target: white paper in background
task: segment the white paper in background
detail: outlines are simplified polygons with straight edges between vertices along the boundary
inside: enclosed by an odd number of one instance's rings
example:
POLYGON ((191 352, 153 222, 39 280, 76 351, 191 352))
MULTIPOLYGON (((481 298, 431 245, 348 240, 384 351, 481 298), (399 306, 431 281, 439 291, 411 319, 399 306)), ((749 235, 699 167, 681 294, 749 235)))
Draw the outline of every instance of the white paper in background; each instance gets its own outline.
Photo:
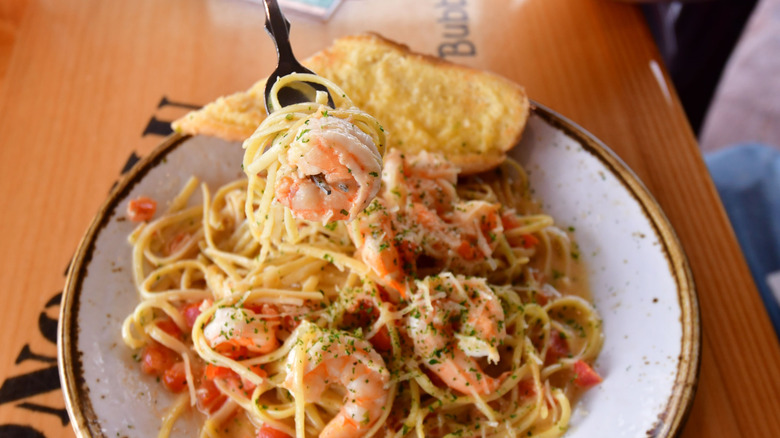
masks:
MULTIPOLYGON (((290 12, 294 12, 301 13, 314 18, 325 21, 329 19, 338 6, 341 4, 342 0, 278 0, 280 7, 285 13, 290 12)), ((263 5, 263 0, 246 0, 255 3, 263 5)))

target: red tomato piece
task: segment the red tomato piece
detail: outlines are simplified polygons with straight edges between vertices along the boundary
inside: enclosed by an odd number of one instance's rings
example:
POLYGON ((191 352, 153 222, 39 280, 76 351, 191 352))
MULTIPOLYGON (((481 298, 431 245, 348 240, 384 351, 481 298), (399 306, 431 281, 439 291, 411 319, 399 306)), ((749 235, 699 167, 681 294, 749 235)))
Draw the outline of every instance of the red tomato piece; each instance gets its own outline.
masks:
POLYGON ((535 291, 537 292, 532 295, 532 301, 534 301, 541 306, 543 306, 547 304, 549 300, 549 297, 540 291, 535 291))
POLYGON ((282 317, 282 326, 288 331, 292 331, 297 328, 301 321, 298 317, 290 315, 286 315, 282 317))
POLYGON ((229 342, 224 342, 217 345, 214 349, 217 353, 235 360, 247 357, 248 352, 247 348, 243 346, 239 346, 233 343, 229 342))
POLYGON ((157 322, 156 325, 162 330, 166 333, 176 338, 181 339, 182 337, 182 333, 176 323, 169 319, 165 319, 157 322))
POLYGON ((369 340, 376 350, 381 351, 387 351, 391 350, 392 346, 392 340, 389 334, 389 331, 385 325, 371 338, 369 340))
POLYGON ((520 245, 524 247, 525 248, 532 248, 539 244, 539 239, 533 235, 532 234, 528 234, 526 235, 522 235, 520 238, 520 245))
POLYGON ((191 329, 194 325, 196 320, 201 313, 200 306, 202 302, 191 303, 186 305, 182 310, 183 315, 185 319, 187 326, 191 329))
POLYGON ((183 391, 186 387, 187 383, 185 367, 183 362, 177 362, 165 371, 162 377, 162 380, 165 387, 172 392, 177 393, 183 391))
POLYGON ((502 224, 504 229, 508 230, 519 227, 521 224, 517 217, 514 214, 506 212, 501 217, 502 224))
POLYGON ((196 391, 197 400, 199 409, 210 412, 214 412, 226 401, 227 397, 221 393, 212 380, 208 380, 204 379, 199 387, 196 391))
POLYGON ((257 438, 289 438, 289 435, 286 433, 273 428, 265 424, 258 430, 257 438))
POLYGON ((207 364, 205 371, 205 377, 210 380, 217 378, 222 378, 237 377, 237 374, 229 368, 217 366, 212 364, 207 364))
POLYGON ((250 366, 250 371, 251 371, 257 375, 262 378, 266 378, 268 376, 267 372, 263 369, 262 365, 257 364, 255 365, 250 366))
POLYGON ((485 236, 489 238, 489 233, 498 227, 498 218, 495 211, 494 211, 489 214, 483 215, 480 219, 480 229, 485 236))
POLYGON ((549 364, 557 362, 561 357, 566 357, 570 354, 570 350, 564 334, 556 330, 552 330, 550 336, 551 336, 550 343, 545 359, 545 363, 549 364))
MULTIPOLYGON (((255 385, 250 382, 240 378, 238 374, 232 370, 226 367, 220 367, 212 364, 208 364, 204 373, 207 380, 221 379, 227 381, 234 389, 246 392, 248 396, 254 390, 255 385)), ((252 365, 249 370, 263 378, 267 378, 267 372, 263 369, 261 365, 252 365)))
POLYGON ((130 220, 136 222, 147 221, 153 217, 156 211, 157 206, 156 201, 144 196, 142 196, 134 200, 131 200, 128 204, 127 213, 130 220))
POLYGON ((279 321, 279 312, 276 306, 269 304, 244 304, 244 308, 251 311, 256 314, 263 315, 265 320, 272 321, 279 321))
POLYGON ((142 354, 141 367, 143 372, 148 374, 160 376, 177 361, 179 357, 174 351, 157 343, 151 343, 144 348, 142 354))
POLYGON ((244 304, 243 307, 244 308, 251 311, 256 314, 262 314, 263 312, 263 306, 265 305, 259 304, 244 304))
POLYGON ((574 384, 582 388, 589 388, 603 382, 601 376, 588 364, 582 360, 578 360, 574 365, 575 379, 574 384))
POLYGON ((535 387, 533 378, 529 378, 521 381, 518 385, 519 392, 521 397, 529 397, 535 395, 535 387))
POLYGON ((463 259, 468 260, 474 260, 478 258, 480 254, 477 249, 476 245, 464 240, 457 249, 456 251, 463 259))

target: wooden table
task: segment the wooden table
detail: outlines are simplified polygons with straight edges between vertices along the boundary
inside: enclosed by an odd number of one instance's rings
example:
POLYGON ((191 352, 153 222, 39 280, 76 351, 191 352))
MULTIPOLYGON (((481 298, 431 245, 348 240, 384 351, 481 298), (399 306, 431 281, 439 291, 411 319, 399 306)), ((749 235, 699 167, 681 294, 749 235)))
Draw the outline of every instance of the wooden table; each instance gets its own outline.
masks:
MULTIPOLYGON (((0 333, 0 436, 72 436, 57 378, 55 340, 57 310, 66 267, 84 231, 122 169, 137 156, 147 155, 168 131, 168 122, 185 113, 188 105, 200 106, 218 96, 246 88, 274 68, 273 48, 262 27, 262 8, 239 0, 158 0, 108 1, 6 0, 0 4, 0 184, 4 211, 0 218, 3 237, 0 265, 4 311, 0 333)), ((444 54, 454 61, 491 70, 525 85, 531 97, 573 119, 611 146, 645 182, 670 218, 687 252, 698 288, 703 326, 701 382, 683 437, 770 437, 780 432, 780 348, 703 162, 698 147, 637 7, 605 0, 534 0, 487 3, 465 0, 415 1, 347 0, 327 24, 293 15, 293 46, 302 58, 326 46, 336 36, 373 29, 423 52, 444 54)))

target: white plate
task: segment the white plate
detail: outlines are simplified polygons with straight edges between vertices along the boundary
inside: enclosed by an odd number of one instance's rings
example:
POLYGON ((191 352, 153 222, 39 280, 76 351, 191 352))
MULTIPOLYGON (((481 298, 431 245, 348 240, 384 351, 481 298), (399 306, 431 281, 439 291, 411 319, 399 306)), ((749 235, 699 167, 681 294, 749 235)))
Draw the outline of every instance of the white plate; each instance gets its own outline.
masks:
MULTIPOLYGON (((635 175, 604 145, 577 126, 537 104, 520 145, 511 152, 528 170, 533 190, 559 225, 573 228, 588 268, 594 301, 604 320, 605 344, 595 367, 605 381, 586 393, 576 408, 567 437, 669 437, 678 435, 692 402, 699 363, 700 332, 698 306, 686 258, 663 212, 635 175)), ((156 436, 161 416, 172 398, 153 378, 142 374, 129 349, 122 344, 120 329, 123 318, 133 310, 138 300, 131 277, 130 248, 126 238, 135 225, 124 218, 128 199, 151 194, 158 202, 171 199, 192 174, 214 187, 242 176, 240 145, 210 138, 173 136, 135 167, 117 186, 95 219, 80 246, 68 278, 60 316, 59 353, 60 374, 72 423, 79 436, 156 436)), ((194 417, 177 422, 174 436, 194 436, 196 428, 194 417)))

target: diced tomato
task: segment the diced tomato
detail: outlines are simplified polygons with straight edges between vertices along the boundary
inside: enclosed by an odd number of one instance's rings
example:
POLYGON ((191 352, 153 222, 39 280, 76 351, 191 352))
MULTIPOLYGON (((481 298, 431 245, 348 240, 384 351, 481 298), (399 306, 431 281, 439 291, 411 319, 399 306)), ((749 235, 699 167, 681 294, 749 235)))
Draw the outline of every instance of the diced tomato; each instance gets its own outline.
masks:
POLYGON ((243 307, 244 308, 251 311, 256 314, 262 314, 263 312, 263 305, 261 304, 244 304, 243 307))
POLYGON ((142 354, 141 366, 144 373, 160 376, 177 361, 179 357, 174 351, 157 343, 151 343, 144 348, 142 354))
MULTIPOLYGON (((250 381, 239 376, 236 372, 229 368, 225 367, 220 367, 212 364, 208 364, 204 373, 207 380, 211 381, 218 379, 224 382, 232 391, 245 393, 244 394, 249 397, 256 386, 250 381)), ((264 379, 268 375, 261 365, 253 365, 248 369, 264 379)))
MULTIPOLYGON (((509 239, 509 243, 513 245, 518 245, 527 248, 535 247, 539 242, 538 238, 531 234, 527 234, 509 239)), ((514 213, 509 212, 502 214, 501 218, 502 224, 505 231, 520 227, 522 224, 518 217, 514 213)))
POLYGON ((547 351, 545 361, 546 364, 551 364, 557 362, 561 357, 566 357, 570 354, 570 350, 564 334, 556 330, 552 330, 550 336, 550 345, 547 351))
POLYGON ((520 240, 519 243, 522 247, 527 248, 532 248, 539 244, 539 239, 533 235, 531 234, 528 234, 520 236, 520 240))
POLYGON ((216 365, 211 364, 207 364, 204 374, 207 379, 212 380, 216 378, 220 378, 237 377, 237 374, 229 368, 225 367, 221 367, 216 365))
POLYGON ((595 371, 591 366, 582 360, 578 360, 574 365, 575 379, 574 384, 582 388, 589 388, 602 382, 603 379, 595 371))
POLYGON ((508 230, 519 227, 521 224, 516 215, 510 212, 505 212, 501 217, 502 224, 504 229, 508 230))
POLYGON ((288 331, 292 331, 296 328, 297 328, 301 321, 300 318, 290 315, 286 315, 282 317, 282 326, 288 331))
POLYGON ((246 357, 248 353, 247 348, 243 346, 239 346, 230 342, 224 342, 217 345, 214 349, 217 353, 235 360, 246 357))
POLYGON ((519 236, 515 236, 508 238, 509 244, 516 247, 519 246, 527 249, 532 248, 539 244, 539 239, 531 234, 526 234, 519 236))
POLYGON ((489 237, 490 232, 494 230, 498 227, 498 220, 495 209, 488 214, 481 216, 480 221, 480 229, 485 236, 489 237))
POLYGON ((183 315, 185 319, 186 323, 189 328, 193 328, 195 321, 201 313, 200 306, 202 302, 195 302, 186 305, 182 310, 183 315))
POLYGON ((242 305, 244 308, 251 311, 256 314, 263 315, 265 320, 270 321, 277 321, 279 318, 279 312, 276 306, 269 304, 262 304, 250 303, 242 305))
POLYGON ((204 411, 213 412, 217 410, 224 402, 227 398, 216 386, 213 381, 204 379, 202 382, 200 387, 196 390, 196 394, 199 408, 204 411))
POLYGON ((165 371, 162 377, 163 385, 172 392, 176 393, 181 392, 185 388, 187 384, 185 367, 183 362, 177 362, 165 371))
MULTIPOLYGON (((236 377, 231 383, 236 390, 243 391, 249 397, 255 389, 255 384, 243 378, 238 379, 238 374, 236 377)), ((262 365, 253 365, 249 367, 249 371, 250 371, 265 379, 269 374, 263 369, 262 365)))
POLYGON ((263 369, 262 365, 257 364, 255 365, 250 366, 250 371, 251 371, 257 375, 262 378, 266 378, 268 376, 267 372, 263 369))
POLYGON ((368 341, 379 351, 387 351, 391 350, 392 346, 392 340, 389 334, 389 331, 385 325, 368 341))
POLYGON ((549 297, 543 293, 539 291, 535 291, 532 295, 532 302, 534 302, 542 306, 546 305, 549 301, 549 297))
MULTIPOLYGON (((207 380, 221 379, 228 380, 233 380, 236 385, 250 390, 254 389, 254 385, 246 381, 240 382, 242 380, 237 373, 230 369, 231 368, 217 366, 212 364, 207 364, 204 374, 207 380)), ((260 364, 250 366, 250 371, 263 378, 267 378, 267 373, 260 364)))
POLYGON ((476 245, 464 240, 457 249, 456 251, 463 259, 468 260, 474 260, 478 258, 480 254, 477 249, 476 245))
POLYGON ((181 339, 182 337, 182 333, 176 323, 169 319, 165 319, 157 322, 156 325, 162 330, 166 333, 176 338, 181 339))
POLYGON ((142 196, 134 200, 131 200, 128 204, 127 213, 130 220, 136 222, 147 221, 153 217, 156 211, 157 205, 155 201, 145 196, 142 196))
MULTIPOLYGON (((251 381, 239 377, 235 372, 234 375, 227 379, 229 384, 234 390, 242 392, 249 397, 254 390, 256 386, 251 381)), ((267 378, 267 372, 263 369, 261 365, 252 365, 249 369, 255 374, 262 378, 267 378)))
POLYGON ((286 433, 273 428, 265 424, 258 430, 257 438, 289 438, 289 435, 286 433))
POLYGON ((535 395, 535 388, 534 381, 532 378, 528 378, 521 381, 518 385, 519 393, 521 397, 527 397, 535 395))

